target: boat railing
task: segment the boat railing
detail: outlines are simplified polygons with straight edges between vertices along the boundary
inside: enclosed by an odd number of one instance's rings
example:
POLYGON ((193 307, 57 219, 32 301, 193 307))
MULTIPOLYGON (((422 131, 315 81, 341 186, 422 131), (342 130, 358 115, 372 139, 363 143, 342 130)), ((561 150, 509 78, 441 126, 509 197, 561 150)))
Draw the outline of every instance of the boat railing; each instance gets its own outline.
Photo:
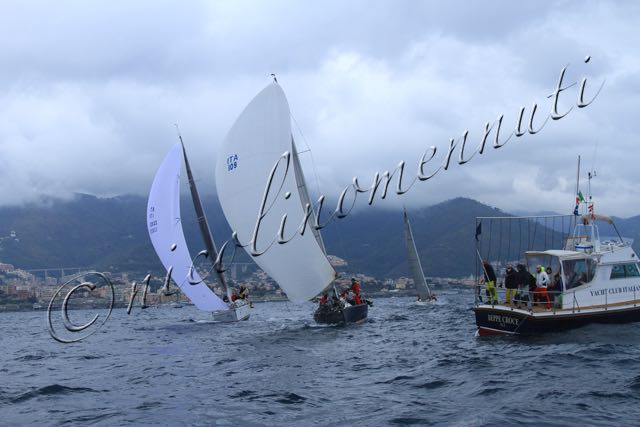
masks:
POLYGON ((572 312, 575 313, 576 307, 577 305, 578 311, 579 313, 580 311, 580 306, 576 297, 575 292, 574 290, 572 293, 573 298, 573 303, 572 312))
MULTIPOLYGON (((527 310, 533 313, 534 309, 539 306, 545 306, 546 302, 540 293, 526 289, 516 289, 512 300, 509 304, 506 299, 507 289, 499 285, 495 288, 496 290, 497 304, 487 287, 484 283, 476 283, 475 304, 477 306, 481 304, 491 305, 492 307, 501 306, 509 308, 513 310, 517 308, 527 310)), ((565 292, 559 291, 547 290, 547 294, 549 298, 550 308, 554 313, 563 306, 562 302, 565 297, 565 292)))
POLYGON ((550 302, 550 307, 546 309, 546 299, 539 293, 525 289, 520 289, 516 290, 515 296, 509 304, 506 300, 506 288, 499 285, 496 288, 497 303, 493 300, 484 283, 476 283, 475 306, 484 305, 489 305, 493 307, 526 310, 531 313, 541 311, 549 311, 555 313, 559 310, 566 313, 569 309, 572 313, 579 313, 584 310, 593 308, 606 311, 613 307, 618 307, 621 305, 629 305, 638 306, 638 292, 635 286, 633 288, 633 300, 622 300, 616 299, 610 302, 608 292, 603 292, 602 299, 596 300, 591 297, 580 298, 580 294, 573 290, 561 291, 547 290, 550 302), (568 298, 571 298, 571 304, 568 306, 562 302, 566 302, 568 298))
POLYGON ((572 313, 580 312, 586 308, 603 309, 607 312, 612 307, 631 304, 636 308, 638 304, 637 298, 638 298, 636 287, 633 287, 633 301, 625 300, 621 300, 617 299, 612 302, 609 301, 609 292, 604 292, 601 300, 600 301, 589 298, 588 305, 583 304, 581 305, 575 291, 568 291, 564 293, 566 294, 572 293, 572 308, 571 306, 572 313))

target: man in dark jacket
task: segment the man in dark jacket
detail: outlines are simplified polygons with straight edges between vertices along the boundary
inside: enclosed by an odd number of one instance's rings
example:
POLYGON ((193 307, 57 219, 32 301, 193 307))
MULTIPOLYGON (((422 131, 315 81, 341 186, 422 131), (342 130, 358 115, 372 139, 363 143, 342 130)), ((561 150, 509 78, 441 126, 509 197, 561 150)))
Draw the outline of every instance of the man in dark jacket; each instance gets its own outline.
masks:
POLYGON ((490 263, 486 260, 482 260, 483 267, 484 277, 487 299, 487 304, 498 304, 498 297, 496 287, 496 275, 494 270, 490 263))
POLYGON ((528 304, 530 301, 533 290, 535 290, 535 277, 530 274, 524 264, 517 264, 517 278, 518 292, 520 295, 519 302, 522 302, 528 304))
POLYGON ((515 297, 518 286, 517 275, 515 271, 509 263, 506 269, 505 279, 506 297, 506 304, 509 305, 511 304, 513 298, 515 297))

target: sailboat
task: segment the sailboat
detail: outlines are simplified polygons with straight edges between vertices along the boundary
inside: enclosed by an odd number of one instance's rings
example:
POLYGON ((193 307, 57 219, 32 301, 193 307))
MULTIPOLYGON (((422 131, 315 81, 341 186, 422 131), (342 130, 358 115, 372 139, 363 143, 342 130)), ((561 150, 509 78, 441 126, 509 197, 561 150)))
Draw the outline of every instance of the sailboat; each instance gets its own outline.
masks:
POLYGON ((409 267, 417 292, 417 304, 422 305, 434 302, 436 301, 436 296, 430 289, 426 280, 417 251, 410 223, 406 210, 404 210, 404 220, 405 242, 407 250, 407 255, 409 267))
POLYGON ((183 306, 181 302, 180 301, 180 296, 178 292, 176 292, 175 297, 175 301, 174 301, 170 303, 170 307, 175 308, 183 308, 183 306))
MULTIPOLYGON (((262 90, 248 105, 235 122, 222 144, 216 167, 216 183, 219 200, 226 218, 241 243, 248 244, 252 239, 256 242, 253 248, 244 247, 254 260, 271 278, 275 280, 291 301, 300 302, 311 300, 321 293, 335 290, 333 283, 337 274, 329 261, 320 231, 314 228, 315 219, 312 208, 305 233, 297 231, 311 204, 296 146, 292 133, 289 105, 281 87, 275 80, 262 90), (277 237, 284 214, 287 218, 283 238, 291 240, 280 244, 277 237), (276 163, 281 166, 273 173, 276 163), (259 228, 255 223, 259 218, 259 228)), ((338 307, 339 317, 315 319, 323 323, 351 323, 365 320, 368 312, 366 303, 346 308, 338 307)))
MULTIPOLYGON (((191 171, 181 137, 180 142, 175 144, 168 153, 157 171, 150 191, 147 208, 147 223, 149 235, 156 253, 178 287, 199 310, 211 312, 214 320, 228 322, 248 319, 250 314, 249 307, 244 301, 228 303, 215 294, 193 268, 192 259, 183 232, 180 208, 180 181, 182 160, 184 160, 190 184, 192 198, 209 259, 215 260, 217 253, 191 171)), ((223 275, 219 273, 218 279, 228 295, 229 290, 223 275)))

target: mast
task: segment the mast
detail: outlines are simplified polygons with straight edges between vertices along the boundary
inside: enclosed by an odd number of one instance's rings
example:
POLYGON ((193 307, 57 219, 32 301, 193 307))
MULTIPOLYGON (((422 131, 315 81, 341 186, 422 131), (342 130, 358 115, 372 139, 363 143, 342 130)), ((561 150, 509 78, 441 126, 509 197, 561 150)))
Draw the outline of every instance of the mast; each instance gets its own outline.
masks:
MULTIPOLYGON (((308 225, 325 257, 327 256, 327 252, 320 231, 311 224, 315 224, 315 212, 311 203, 306 183, 300 162, 295 142, 293 136, 291 137, 293 167, 295 174, 295 179, 303 208, 306 210, 306 206, 308 203, 311 212, 309 216, 308 225)), ((338 293, 335 287, 334 281, 337 276, 337 272, 332 268, 334 271, 334 280, 322 291, 319 293, 326 292, 327 289, 332 288, 336 297, 338 297, 338 293)))
POLYGON ((292 135, 291 143, 292 145, 292 153, 293 167, 295 172, 295 176, 300 197, 304 208, 308 203, 311 208, 311 213, 309 217, 308 225, 325 255, 327 254, 326 250, 320 231, 311 225, 315 223, 315 213, 312 206, 305 179, 302 170, 295 142, 292 135))
POLYGON ((210 260, 214 266, 218 280, 223 287, 225 293, 231 302, 231 296, 224 275, 216 269, 214 264, 215 260, 218 256, 218 254, 204 210, 191 170, 183 141, 178 127, 176 123, 176 127, 181 145, 187 173, 192 200, 194 205, 201 234, 210 260))

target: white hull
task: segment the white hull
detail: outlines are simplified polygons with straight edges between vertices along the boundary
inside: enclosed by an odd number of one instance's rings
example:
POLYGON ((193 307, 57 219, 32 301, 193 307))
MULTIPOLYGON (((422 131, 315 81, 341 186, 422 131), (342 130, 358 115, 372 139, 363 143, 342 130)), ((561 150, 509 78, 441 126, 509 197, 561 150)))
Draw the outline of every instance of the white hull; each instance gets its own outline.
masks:
POLYGON ((251 307, 248 303, 243 302, 228 310, 218 311, 213 312, 212 315, 214 321, 223 322, 233 322, 247 320, 249 319, 251 307))

